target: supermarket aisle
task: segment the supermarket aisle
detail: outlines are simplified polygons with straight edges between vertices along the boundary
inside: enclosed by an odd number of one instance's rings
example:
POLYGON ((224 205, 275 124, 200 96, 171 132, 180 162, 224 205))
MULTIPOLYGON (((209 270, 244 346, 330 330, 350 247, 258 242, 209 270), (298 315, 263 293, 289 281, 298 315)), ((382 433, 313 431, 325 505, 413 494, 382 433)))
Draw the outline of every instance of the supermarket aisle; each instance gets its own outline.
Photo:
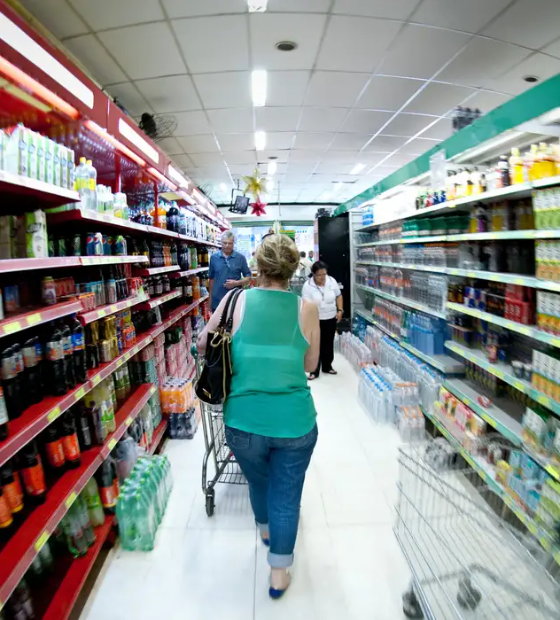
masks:
POLYGON ((392 533, 393 509, 397 463, 398 434, 391 428, 373 426, 356 399, 356 375, 345 359, 340 357, 335 362, 340 375, 324 377, 312 384, 318 410, 320 435, 304 491, 293 584, 283 601, 271 601, 268 596, 266 550, 259 541, 253 522, 246 487, 220 486, 217 491, 215 516, 211 519, 206 516, 200 482, 203 437, 200 431, 194 440, 168 442, 167 452, 171 460, 175 483, 169 506, 153 552, 149 554, 130 553, 115 549, 80 620, 152 620, 157 617, 173 620, 192 618, 199 620, 246 620, 303 619, 394 620, 402 617, 400 597, 408 582, 407 567, 392 533))

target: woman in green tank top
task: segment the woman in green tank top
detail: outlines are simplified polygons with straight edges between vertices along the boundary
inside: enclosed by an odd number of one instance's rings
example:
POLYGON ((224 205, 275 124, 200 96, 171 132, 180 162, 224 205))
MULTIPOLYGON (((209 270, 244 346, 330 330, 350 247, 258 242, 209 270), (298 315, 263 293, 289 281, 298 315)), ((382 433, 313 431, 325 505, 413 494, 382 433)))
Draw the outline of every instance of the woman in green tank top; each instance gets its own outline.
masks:
MULTIPOLYGON (((227 442, 248 480, 251 503, 263 542, 270 547, 268 556, 271 572, 269 593, 272 598, 280 598, 289 586, 290 576, 287 570, 292 564, 298 527, 300 506, 305 476, 317 439, 316 412, 305 374, 315 369, 318 362, 320 331, 317 307, 288 291, 288 283, 299 264, 299 254, 293 241, 285 235, 268 235, 256 252, 259 274, 259 287, 242 293, 235 310, 232 345, 233 373, 230 393, 224 405, 227 442)), ((199 351, 203 354, 208 331, 216 328, 225 304, 226 296, 198 340, 199 351)))

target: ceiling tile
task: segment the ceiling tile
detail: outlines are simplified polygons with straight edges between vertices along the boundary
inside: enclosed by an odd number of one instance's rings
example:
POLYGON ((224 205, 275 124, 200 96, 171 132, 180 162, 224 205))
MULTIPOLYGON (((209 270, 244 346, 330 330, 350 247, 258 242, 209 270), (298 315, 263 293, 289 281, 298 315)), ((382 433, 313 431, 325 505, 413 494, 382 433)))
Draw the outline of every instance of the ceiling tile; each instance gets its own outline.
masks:
POLYGON ((335 16, 330 20, 317 62, 317 68, 331 70, 363 72, 373 72, 381 59, 383 54, 401 27, 399 23, 367 18, 335 16))
MULTIPOLYGON (((355 164, 359 155, 358 150, 356 149, 352 151, 344 150, 331 150, 327 151, 323 154, 322 159, 324 161, 326 160, 332 162, 350 164, 355 164)), ((363 136, 366 138, 368 136, 363 136)))
POLYGON ((292 152, 288 166, 288 174, 301 175, 305 175, 309 176, 314 170, 317 166, 319 162, 318 161, 309 161, 303 162, 295 161, 294 158, 295 152, 292 152))
POLYGON ((352 107, 366 84, 370 76, 369 74, 315 71, 311 79, 305 100, 305 106, 319 106, 327 104, 332 107, 352 107))
POLYGON ((294 141, 295 133, 290 131, 285 132, 267 132, 266 140, 267 148, 274 150, 278 150, 291 149, 294 141))
POLYGON ((212 131, 205 114, 201 111, 194 111, 192 112, 181 112, 174 115, 178 122, 178 126, 175 132, 175 136, 184 136, 204 134, 208 134, 212 131))
POLYGON ((364 108, 380 110, 387 110, 398 111, 415 92, 422 87, 425 82, 421 80, 396 77, 374 76, 355 107, 360 108, 364 108))
POLYGON ((384 164, 391 166, 393 165, 398 167, 403 166, 407 164, 417 158, 416 155, 401 153, 397 153, 392 155, 384 161, 384 164))
POLYGON ((70 0, 70 3, 89 24, 94 31, 163 20, 165 17, 158 0, 118 0, 97 0, 93 3, 89 0, 70 0))
POLYGON ((252 63, 255 68, 271 70, 310 70, 313 66, 318 52, 326 21, 326 15, 312 14, 298 14, 296 18, 291 14, 273 13, 254 13, 249 16, 250 20, 252 63), (275 48, 275 43, 286 40, 297 42, 297 48, 290 52, 281 52, 275 48))
POLYGON ((384 128, 384 132, 390 135, 403 136, 412 137, 438 119, 436 117, 420 115, 400 113, 387 127, 384 128))
POLYGON ((181 146, 176 138, 166 138, 158 141, 158 146, 166 153, 171 156, 184 153, 183 147, 181 146))
POLYGON ((399 35, 396 41, 391 47, 381 65, 379 73, 395 75, 407 77, 430 78, 443 67, 446 62, 468 42, 469 35, 449 31, 441 29, 428 28, 423 26, 408 25, 399 35))
POLYGON ((299 163, 303 162, 309 164, 316 164, 324 155, 326 151, 316 150, 293 150, 290 157, 290 166, 295 162, 299 163))
POLYGON ((231 109, 209 110, 208 116, 213 127, 216 133, 236 133, 234 132, 247 133, 253 131, 253 116, 252 109, 248 108, 235 108, 231 109))
POLYGON ((326 149, 334 137, 335 133, 311 133, 297 132, 294 148, 297 149, 326 149))
POLYGON ((284 181, 287 183, 302 183, 302 184, 306 183, 310 176, 310 173, 304 174, 296 174, 290 172, 292 168, 290 164, 288 172, 285 176, 284 181))
POLYGON ((209 165, 220 164, 224 162, 224 156, 220 153, 190 153, 189 156, 194 165, 198 167, 211 166, 209 165))
POLYGON ((233 164, 228 166, 230 171, 232 175, 248 175, 253 173, 253 167, 249 164, 233 164))
POLYGON ((380 130, 385 123, 394 115, 389 112, 358 110, 352 110, 340 130, 344 132, 356 133, 373 134, 380 130))
POLYGON ((228 14, 233 13, 243 13, 247 12, 247 0, 162 0, 164 7, 170 19, 178 18, 228 14))
POLYGON ((439 144, 439 140, 431 140, 423 138, 415 138, 409 142, 399 149, 399 152, 407 154, 411 154, 420 155, 431 149, 439 144))
POLYGON ((246 17, 241 15, 205 17, 194 19, 173 20, 172 24, 191 73, 200 73, 234 71, 245 71, 249 69, 249 53, 247 23, 246 17))
POLYGON ((191 168, 193 165, 192 161, 188 155, 184 154, 178 154, 173 156, 173 161, 180 169, 191 168))
POLYGON ((333 13, 338 14, 364 16, 405 20, 409 17, 411 13, 417 5, 419 0, 392 0, 389 2, 377 2, 370 0, 335 0, 333 13))
POLYGON ((533 49, 539 49, 558 37, 558 24, 560 20, 560 3, 556 0, 519 0, 508 9, 491 24, 482 31, 484 35, 533 49))
POLYGON ((524 81, 524 77, 531 76, 538 76, 542 82, 560 73, 560 60, 541 53, 534 53, 503 75, 488 81, 486 86, 514 95, 518 95, 536 85, 524 81))
POLYGON ((452 129, 452 123, 451 119, 447 118, 443 118, 436 123, 421 134, 421 138, 428 138, 440 140, 445 140, 451 136, 453 132, 452 129))
POLYGON ((378 135, 367 147, 366 152, 373 151, 371 152, 389 153, 394 151, 401 147, 408 139, 405 137, 390 136, 384 135, 378 135))
POLYGON ((508 43, 475 37, 452 63, 438 75, 438 80, 473 86, 482 86, 495 77, 510 69, 530 54, 529 50, 508 43))
POLYGON ((406 112, 431 114, 441 116, 445 114, 450 110, 461 103, 467 97, 475 92, 474 89, 460 86, 436 83, 430 83, 421 91, 405 109, 406 112))
POLYGON ((68 49, 92 74, 98 82, 105 86, 108 84, 127 81, 127 77, 96 38, 92 35, 86 35, 66 40, 64 44, 68 49))
POLYGON ((270 71, 268 74, 268 81, 267 86, 268 90, 267 97, 267 104, 270 106, 299 106, 303 104, 310 76, 310 72, 306 71, 270 71))
POLYGON ((317 171, 320 174, 330 174, 345 175, 349 175, 355 164, 339 164, 331 162, 321 162, 317 171))
POLYGON ((267 10, 273 12, 305 12, 309 13, 328 12, 331 0, 269 0, 267 10))
POLYGON ((560 38, 552 43, 546 46, 542 51, 555 57, 560 58, 560 38))
POLYGON ((465 100, 464 105, 465 105, 471 108, 478 108, 485 114, 509 100, 511 97, 507 95, 484 90, 477 90, 472 96, 465 100))
POLYGON ((341 133, 336 135, 330 147, 333 150, 338 150, 359 151, 366 143, 370 137, 370 136, 362 134, 345 133, 341 133))
POLYGON ((251 151, 239 151, 223 152, 223 158, 228 165, 239 165, 239 164, 255 166, 257 162, 256 151, 254 149, 251 151))
POLYGON ((130 81, 118 84, 114 84, 106 88, 107 91, 112 97, 117 98, 119 103, 126 108, 126 109, 131 116, 138 116, 145 112, 151 112, 150 106, 130 81))
POLYGON ((229 178, 226 166, 224 165, 214 165, 212 166, 208 166, 202 167, 198 169, 198 174, 199 178, 205 179, 212 178, 229 178))
POLYGON ((280 163, 287 164, 290 156, 291 150, 266 150, 257 152, 257 159, 259 163, 263 163, 268 164, 271 158, 276 158, 275 160, 278 164, 280 163))
POLYGON ((304 108, 299 127, 299 131, 312 132, 336 132, 346 117, 348 110, 341 108, 304 108))
POLYGON ((218 147, 212 134, 207 134, 205 135, 194 135, 182 137, 178 137, 177 140, 186 153, 190 153, 215 152, 219 151, 218 147))
POLYGON ((158 77, 162 75, 179 74, 185 73, 186 69, 169 28, 167 24, 159 22, 147 25, 135 26, 98 33, 99 38, 133 80, 145 78, 158 77))
POLYGON ((373 165, 377 164, 387 157, 388 153, 380 152, 372 152, 364 151, 358 155, 358 162, 366 164, 366 170, 373 165))
POLYGON ((141 92, 152 107, 156 113, 180 112, 185 111, 200 110, 202 107, 193 85, 191 77, 187 75, 177 75, 179 76, 166 77, 137 81, 136 85, 141 92))
POLYGON ((248 107, 252 105, 251 92, 251 77, 249 72, 228 72, 226 73, 215 73, 194 75, 193 78, 201 98, 203 104, 206 109, 240 107, 248 107))
POLYGON ((301 108, 293 107, 276 108, 268 107, 260 107, 256 109, 256 130, 271 131, 296 131, 301 112, 301 108))
POLYGON ((85 23, 71 7, 69 7, 65 0, 21 0, 21 4, 42 24, 53 34, 60 39, 87 33, 89 30, 85 23))
POLYGON ((471 0, 467 3, 462 0, 423 0, 412 16, 411 21, 446 28, 473 33, 477 33, 507 6, 512 0, 471 0))
POLYGON ((254 133, 240 133, 238 134, 219 134, 216 136, 220 145, 221 151, 232 151, 255 150, 255 143, 254 133))

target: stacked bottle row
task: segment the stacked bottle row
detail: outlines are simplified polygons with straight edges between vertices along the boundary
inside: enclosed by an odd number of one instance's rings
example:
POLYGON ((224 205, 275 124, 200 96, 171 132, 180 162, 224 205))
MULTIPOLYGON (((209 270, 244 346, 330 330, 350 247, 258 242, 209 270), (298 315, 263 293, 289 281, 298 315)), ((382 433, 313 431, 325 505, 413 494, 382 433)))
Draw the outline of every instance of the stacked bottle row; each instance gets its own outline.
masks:
POLYGON ((348 332, 343 332, 343 333, 335 337, 335 350, 343 355, 354 366, 358 369, 371 364, 373 361, 372 351, 357 337, 355 335, 348 332))
POLYGON ((379 271, 379 289, 384 292, 413 301, 439 312, 444 312, 447 301, 448 293, 447 289, 448 281, 446 277, 418 272, 403 271, 403 270, 391 268, 381 268, 379 271))

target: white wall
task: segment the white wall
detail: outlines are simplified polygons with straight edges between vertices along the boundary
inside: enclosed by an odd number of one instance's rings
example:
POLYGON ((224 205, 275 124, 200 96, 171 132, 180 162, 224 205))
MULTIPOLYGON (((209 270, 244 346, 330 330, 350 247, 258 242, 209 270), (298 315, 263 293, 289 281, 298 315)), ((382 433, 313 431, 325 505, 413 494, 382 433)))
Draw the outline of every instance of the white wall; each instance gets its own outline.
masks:
POLYGON ((232 222, 249 222, 258 227, 260 221, 266 222, 279 220, 300 221, 313 221, 318 208, 327 208, 332 210, 339 205, 332 205, 299 204, 297 205, 267 205, 265 208, 266 214, 259 217, 250 215, 252 208, 249 206, 248 214, 243 216, 235 214, 229 212, 227 207, 220 207, 219 209, 224 216, 232 222))

